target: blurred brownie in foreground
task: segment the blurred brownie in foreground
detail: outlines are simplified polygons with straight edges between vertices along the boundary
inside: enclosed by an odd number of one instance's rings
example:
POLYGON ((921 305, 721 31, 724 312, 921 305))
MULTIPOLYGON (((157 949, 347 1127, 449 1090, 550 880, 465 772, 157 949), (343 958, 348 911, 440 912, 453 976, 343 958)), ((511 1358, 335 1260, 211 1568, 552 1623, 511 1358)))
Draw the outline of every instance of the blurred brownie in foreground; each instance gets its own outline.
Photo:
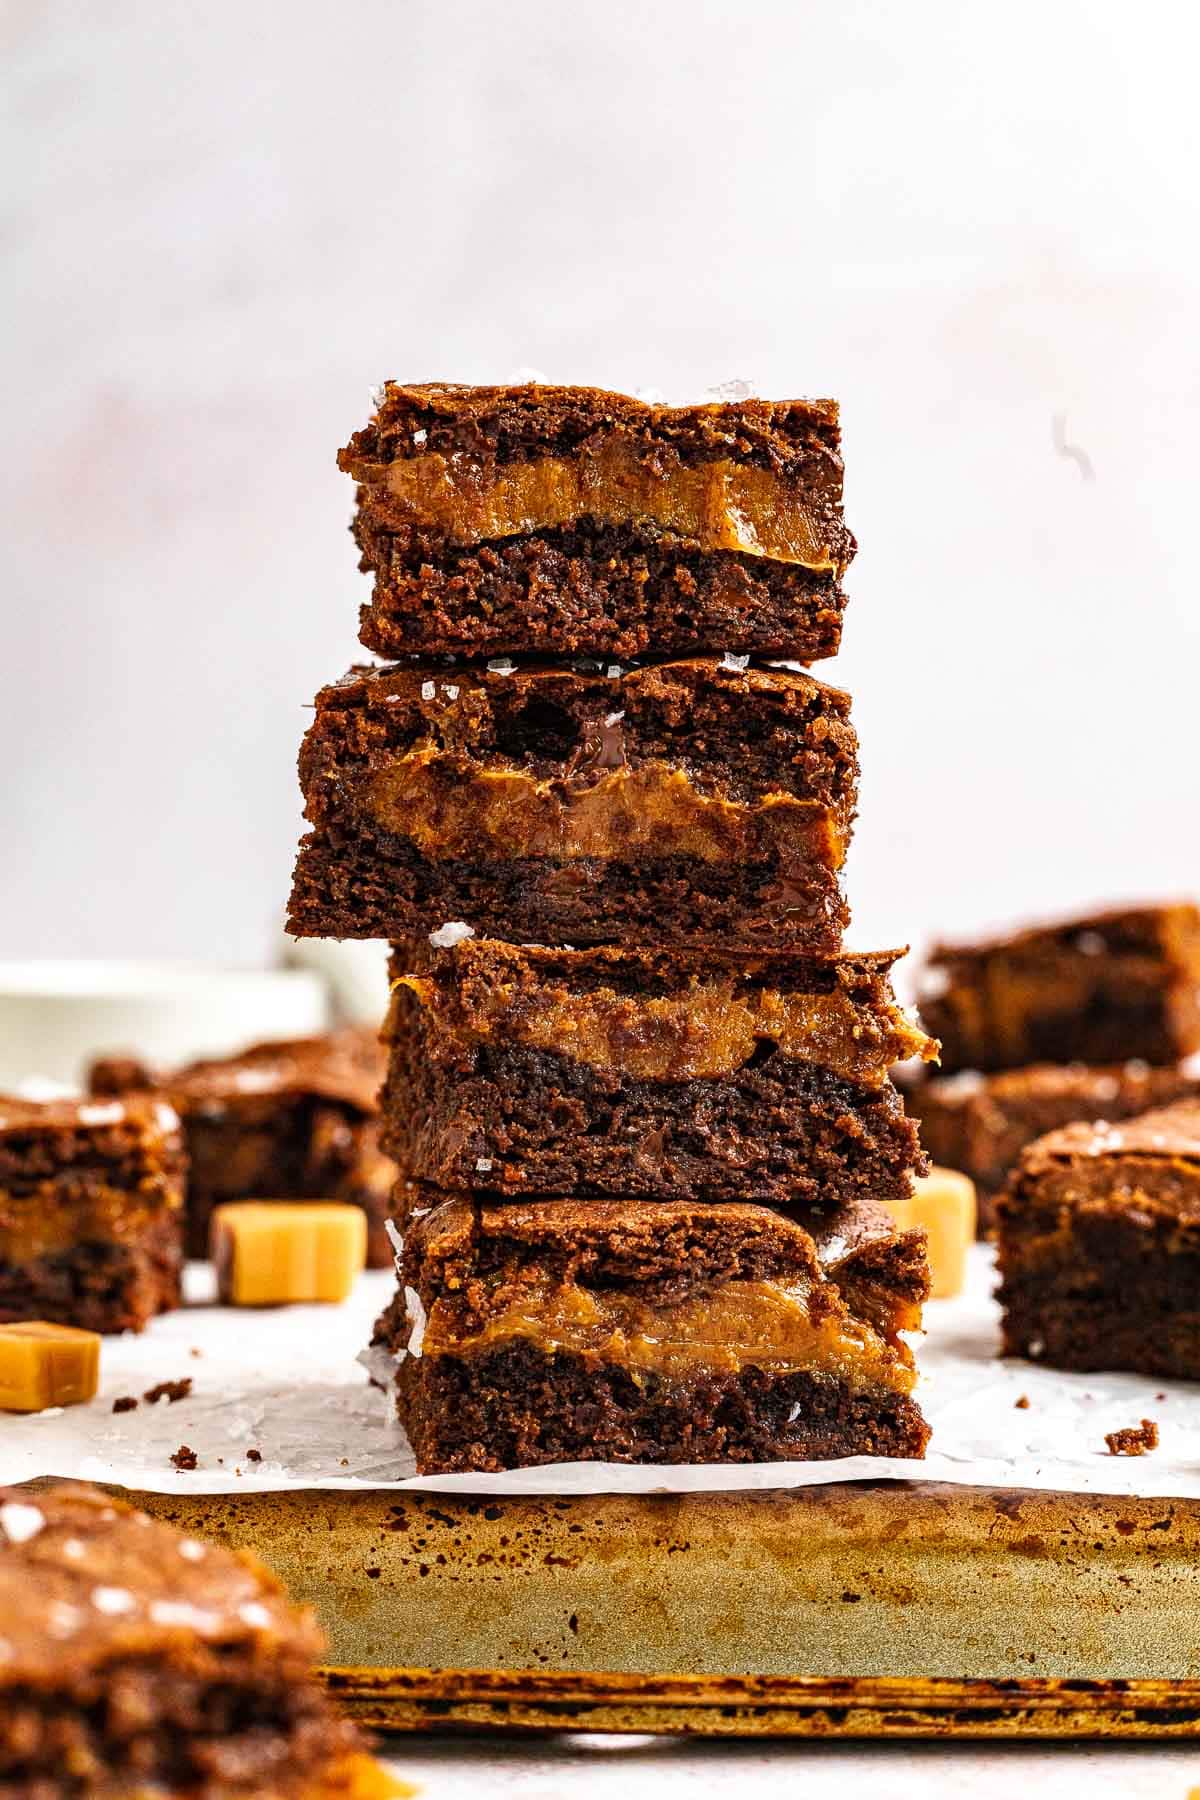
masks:
POLYGON ((964 1172, 976 1183, 980 1202, 979 1221, 981 1232, 991 1228, 994 1200, 1025 1147, 1035 1139, 1073 1122, 1119 1121, 1190 1096, 1200 1096, 1200 1065, 1155 1068, 1140 1060, 1111 1065, 1045 1064, 985 1075, 972 1070, 916 1083, 904 1089, 906 1110, 919 1124, 922 1145, 935 1163, 964 1172))
POLYGON ((413 1180, 452 1190, 492 1190, 495 1195, 600 1195, 768 1202, 790 1212, 858 1197, 904 1196, 927 1163, 888 1071, 898 1060, 937 1049, 895 1003, 889 974, 896 952, 824 958, 711 951, 596 948, 567 950, 470 938, 444 950, 420 944, 393 951, 388 1076, 383 1097, 384 1145, 413 1180))
POLYGON ((1025 1150, 996 1206, 1004 1353, 1025 1356, 1065 1369, 1135 1371, 1167 1377, 1200 1378, 1200 1100, 1187 1100, 1119 1124, 1073 1124, 1039 1139, 1025 1150))
POLYGON ((339 466, 359 484, 353 531, 375 591, 361 618, 361 641, 382 655, 675 654, 725 649, 813 660, 837 652, 845 600, 839 583, 855 549, 842 517, 842 466, 837 405, 831 401, 731 399, 675 408, 586 387, 387 384, 379 391, 375 415, 339 455, 339 466))
POLYGON ((970 1068, 990 1072, 1042 1062, 1121 1063, 1133 1058, 1160 1065, 1173 1065, 1200 1046, 1200 910, 1191 902, 1116 910, 1021 931, 1011 937, 973 944, 941 945, 931 949, 917 990, 922 1017, 929 1030, 942 1041, 942 1067, 947 1074, 970 1068))
POLYGON ((150 1800, 150 1796, 195 1796, 197 1800, 356 1800, 372 1766, 353 1727, 337 1716, 314 1669, 324 1643, 312 1615, 291 1605, 276 1578, 250 1556, 197 1540, 86 1487, 63 1485, 34 1493, 0 1487, 0 1795, 19 1800, 150 1800))
POLYGON ((41 1320, 106 1333, 142 1329, 153 1316, 178 1304, 181 1278, 184 1157, 179 1117, 165 1099, 136 1093, 119 1100, 34 1102, 0 1095, 0 1321, 41 1320))
POLYGON ((188 1161, 186 1246, 189 1257, 207 1257, 212 1207, 228 1200, 324 1199, 358 1204, 367 1215, 369 1265, 386 1268, 393 1260, 384 1225, 396 1170, 378 1147, 377 1097, 384 1070, 383 1052, 373 1028, 348 1028, 319 1037, 257 1044, 232 1057, 199 1061, 174 1072, 154 1073, 125 1057, 104 1058, 94 1064, 89 1078, 93 1095, 108 1095, 151 1085, 168 1098, 183 1119, 188 1161))
POLYGON ((397 1407, 421 1471, 488 1470, 574 1460, 677 1463, 770 1461, 864 1454, 922 1456, 929 1432, 912 1394, 916 1369, 900 1332, 918 1329, 929 1282, 922 1233, 897 1231, 880 1207, 839 1208, 807 1229, 763 1206, 605 1201, 477 1205, 458 1197, 412 1220, 405 1237, 401 1296, 377 1326, 377 1343, 400 1358, 396 1376, 397 1407))
POLYGON ((456 919, 509 941, 546 943, 649 942, 738 943, 837 951, 848 914, 838 883, 857 802, 857 743, 846 695, 800 672, 750 668, 729 657, 625 669, 601 665, 435 671, 425 667, 357 668, 321 694, 300 754, 300 776, 311 833, 301 842, 287 927, 297 936, 415 938, 456 919))

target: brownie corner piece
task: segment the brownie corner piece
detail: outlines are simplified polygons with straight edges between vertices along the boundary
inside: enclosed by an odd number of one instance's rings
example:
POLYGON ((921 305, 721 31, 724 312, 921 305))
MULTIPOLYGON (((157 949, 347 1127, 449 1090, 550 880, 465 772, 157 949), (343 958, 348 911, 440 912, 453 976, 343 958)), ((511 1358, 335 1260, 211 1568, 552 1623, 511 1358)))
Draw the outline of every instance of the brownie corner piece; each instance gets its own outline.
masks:
POLYGON ((1071 1370, 1125 1370, 1169 1377, 1200 1378, 1200 1101, 1194 1097, 1122 1122, 1073 1123, 1036 1140, 1023 1153, 997 1203, 999 1290, 1005 1351, 1071 1370))
POLYGON ((855 1255, 840 1232, 823 1240, 771 1209, 752 1205, 586 1201, 479 1204, 458 1196, 416 1219, 406 1234, 402 1273, 409 1304, 389 1310, 376 1329, 384 1347, 398 1355, 397 1407, 422 1471, 489 1470, 575 1460, 676 1463, 769 1461, 865 1454, 920 1458, 929 1433, 914 1398, 912 1356, 898 1334, 920 1316, 911 1269, 898 1275, 893 1295, 864 1251, 856 1277, 848 1271, 855 1255))
POLYGON ((212 1800, 258 1800, 267 1769, 272 1793, 313 1800, 330 1793, 362 1747, 356 1730, 338 1716, 315 1672, 323 1641, 311 1615, 291 1605, 275 1577, 249 1555, 197 1540, 92 1488, 61 1483, 35 1492, 0 1486, 0 1791, 15 1796, 201 1794, 212 1800))
POLYGON ((0 1095, 0 1322, 40 1319, 103 1333, 142 1329, 154 1315, 177 1306, 181 1290, 184 1159, 179 1116, 163 1099, 145 1093, 118 1098, 37 1102, 0 1095))
POLYGON ((1169 1065, 1200 1048, 1200 908, 1189 901, 1121 908, 1027 928, 1008 936, 971 943, 934 945, 918 981, 921 1012, 931 1032, 943 1041, 942 1064, 946 1074, 970 1068, 990 1072, 1038 1063, 1119 1063, 1135 1057, 1154 1065, 1169 1065))
POLYGON ((857 744, 846 695, 801 671, 744 666, 745 658, 697 658, 632 667, 594 662, 442 668, 427 665, 359 668, 321 692, 299 759, 309 833, 299 847, 288 926, 294 934, 411 939, 456 919, 512 941, 551 943, 642 942, 767 943, 830 952, 838 950, 849 913, 838 881, 857 804, 857 744))
POLYGON ((339 464, 358 484, 353 533, 375 590, 363 613, 362 642, 383 656, 514 653, 636 656, 730 649, 813 660, 837 652, 845 601, 839 581, 855 550, 842 515, 842 469, 837 405, 829 401, 731 400, 696 406, 657 405, 603 390, 530 384, 495 387, 386 382, 374 416, 339 454, 339 464))

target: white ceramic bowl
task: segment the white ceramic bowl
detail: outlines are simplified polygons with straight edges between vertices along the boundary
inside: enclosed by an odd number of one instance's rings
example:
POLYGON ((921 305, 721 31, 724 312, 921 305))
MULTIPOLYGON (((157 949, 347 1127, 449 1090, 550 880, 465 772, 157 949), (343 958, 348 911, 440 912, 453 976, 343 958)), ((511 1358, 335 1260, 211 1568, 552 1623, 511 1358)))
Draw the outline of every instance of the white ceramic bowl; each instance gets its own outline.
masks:
POLYGON ((237 970, 171 962, 43 960, 0 963, 0 1089, 10 1090, 25 1081, 80 1082, 90 1059, 99 1053, 129 1051, 151 1063, 169 1066, 200 1056, 228 1054, 255 1040, 301 1036, 324 1030, 328 1019, 327 987, 315 973, 297 970, 237 970))

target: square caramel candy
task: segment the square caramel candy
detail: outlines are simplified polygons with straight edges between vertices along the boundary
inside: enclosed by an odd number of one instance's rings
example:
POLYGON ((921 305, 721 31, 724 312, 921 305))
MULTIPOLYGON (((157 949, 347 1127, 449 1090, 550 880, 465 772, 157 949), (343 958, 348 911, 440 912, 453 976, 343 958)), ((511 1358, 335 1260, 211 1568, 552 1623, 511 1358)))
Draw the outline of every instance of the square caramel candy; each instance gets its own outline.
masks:
POLYGON ((93 1332, 60 1324, 34 1320, 0 1325, 0 1411, 33 1412, 89 1401, 97 1393, 99 1374, 100 1336, 93 1332))
POLYGON ((960 1172, 936 1166, 928 1176, 916 1179, 911 1197, 881 1202, 900 1227, 924 1227, 927 1237, 927 1252, 931 1278, 931 1296, 936 1299, 955 1297, 965 1285, 968 1251, 976 1235, 976 1197, 974 1183, 960 1172))
POLYGON ((366 1217, 361 1207, 330 1201, 268 1201, 229 1202, 214 1208, 211 1229, 211 1255, 217 1274, 219 1297, 225 1305, 260 1306, 305 1302, 340 1302, 347 1298, 366 1261, 366 1217))

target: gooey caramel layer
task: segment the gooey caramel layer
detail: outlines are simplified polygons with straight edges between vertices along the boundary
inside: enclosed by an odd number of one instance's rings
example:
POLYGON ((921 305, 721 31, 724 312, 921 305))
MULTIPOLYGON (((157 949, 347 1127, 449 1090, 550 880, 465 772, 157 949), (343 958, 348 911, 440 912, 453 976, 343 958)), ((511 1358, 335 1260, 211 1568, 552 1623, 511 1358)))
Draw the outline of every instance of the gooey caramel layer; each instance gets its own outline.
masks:
POLYGON ((760 1040, 773 1040, 788 1059, 818 1065, 865 1087, 882 1087, 893 1064, 916 1054, 929 1060, 935 1053, 934 1043, 890 1002, 878 1010, 858 1005, 844 992, 815 994, 742 987, 731 976, 693 980, 678 994, 645 998, 622 995, 607 987, 575 994, 559 983, 531 990, 497 986, 467 1011, 429 978, 408 976, 396 983, 414 993, 442 1030, 459 1041, 511 1041, 599 1068, 618 1067, 632 1079, 652 1081, 716 1078, 730 1075, 751 1059, 760 1040))
POLYGON ((845 838, 831 810, 784 793, 771 793, 753 805, 700 794, 683 771, 660 762, 608 771, 587 787, 538 778, 521 770, 464 768, 461 754, 423 745, 406 753, 379 772, 364 788, 361 805, 382 828, 412 840, 429 860, 615 859, 637 854, 692 857, 706 862, 811 861, 836 871, 845 859, 845 838))
POLYGON ((464 453, 430 453, 385 464, 353 458, 345 465, 356 480, 388 495, 390 521, 400 527, 432 527, 445 532, 452 543, 465 545, 563 526, 585 515, 614 526, 646 521, 698 541, 704 551, 725 550, 829 573, 844 567, 828 542, 827 526, 797 486, 768 469, 723 459, 691 465, 672 460, 657 469, 635 445, 611 437, 568 458, 550 456, 503 465, 464 453))
POLYGON ((855 1388, 884 1386, 902 1394, 912 1392, 916 1372, 907 1345, 890 1343, 871 1327, 852 1318, 827 1295, 819 1308, 812 1305, 813 1289, 806 1281, 737 1280, 674 1305, 656 1306, 624 1291, 590 1289, 572 1280, 552 1284, 548 1279, 531 1286, 523 1298, 476 1330, 461 1330, 461 1302, 442 1296, 430 1308, 420 1348, 421 1355, 473 1356, 522 1340, 550 1354, 561 1351, 640 1372, 677 1376, 703 1372, 736 1373, 750 1366, 776 1372, 816 1371, 833 1375, 855 1388))
POLYGON ((128 1244, 166 1214, 181 1207, 181 1196, 177 1190, 149 1187, 133 1193, 101 1185, 63 1191, 48 1182, 28 1193, 15 1194, 0 1189, 0 1262, 16 1264, 64 1251, 83 1243, 128 1244))

